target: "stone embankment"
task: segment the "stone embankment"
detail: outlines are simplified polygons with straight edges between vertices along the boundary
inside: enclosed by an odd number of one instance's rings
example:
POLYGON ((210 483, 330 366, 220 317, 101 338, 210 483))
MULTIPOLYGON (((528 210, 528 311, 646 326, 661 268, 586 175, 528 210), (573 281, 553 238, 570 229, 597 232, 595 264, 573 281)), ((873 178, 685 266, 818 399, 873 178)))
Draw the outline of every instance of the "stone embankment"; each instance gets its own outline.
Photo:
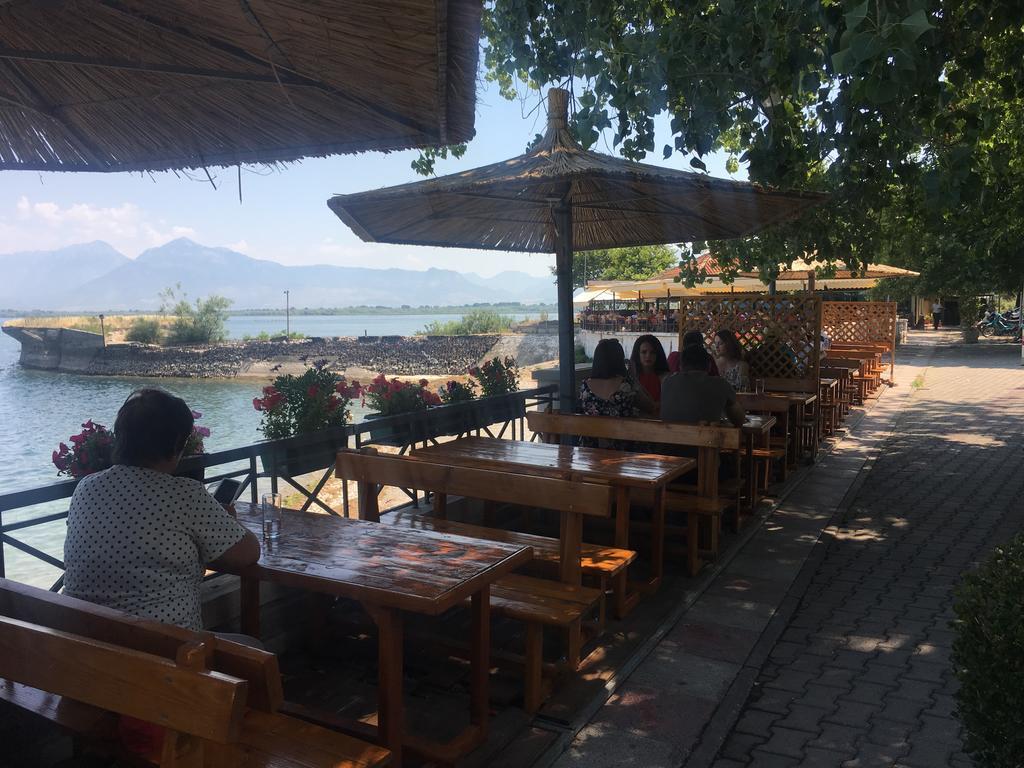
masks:
POLYGON ((464 373, 467 368, 495 355, 514 355, 522 366, 552 359, 557 353, 557 340, 543 335, 504 335, 401 337, 397 336, 312 338, 296 341, 260 341, 228 342, 211 346, 161 347, 136 344, 109 344, 104 348, 98 335, 64 329, 39 329, 4 326, 4 332, 22 342, 21 363, 25 367, 93 375, 197 378, 265 375, 295 370, 322 358, 335 370, 354 369, 383 372, 389 375, 451 375, 464 373))

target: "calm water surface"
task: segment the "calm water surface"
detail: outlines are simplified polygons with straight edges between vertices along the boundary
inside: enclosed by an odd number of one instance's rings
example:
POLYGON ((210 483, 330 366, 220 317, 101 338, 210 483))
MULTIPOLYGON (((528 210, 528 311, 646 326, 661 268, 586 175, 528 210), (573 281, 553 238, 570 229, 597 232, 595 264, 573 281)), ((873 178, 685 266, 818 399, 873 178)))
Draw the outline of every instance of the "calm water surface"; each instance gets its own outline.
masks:
MULTIPOLYGON (((43 486, 58 480, 50 455, 59 443, 80 430, 80 424, 89 418, 111 427, 118 409, 130 392, 144 385, 160 385, 185 399, 192 408, 204 414, 201 423, 211 429, 212 435, 206 442, 208 450, 216 451, 246 445, 261 439, 258 414, 251 405, 252 398, 258 394, 260 383, 254 380, 147 379, 135 377, 96 377, 25 370, 18 365, 19 343, 0 333, 0 459, 0 493, 43 486)), ((458 319, 461 315, 345 316, 299 316, 291 318, 291 329, 312 336, 409 335, 431 322, 458 319)), ((47 586, 55 580, 59 571, 6 545, 3 549, 7 577, 47 586)), ((18 538, 62 560, 63 521, 15 533, 18 538)), ((227 325, 231 338, 283 330, 284 317, 231 316, 227 325)), ((0 511, 4 524, 67 507, 65 502, 16 511, 0 511)))

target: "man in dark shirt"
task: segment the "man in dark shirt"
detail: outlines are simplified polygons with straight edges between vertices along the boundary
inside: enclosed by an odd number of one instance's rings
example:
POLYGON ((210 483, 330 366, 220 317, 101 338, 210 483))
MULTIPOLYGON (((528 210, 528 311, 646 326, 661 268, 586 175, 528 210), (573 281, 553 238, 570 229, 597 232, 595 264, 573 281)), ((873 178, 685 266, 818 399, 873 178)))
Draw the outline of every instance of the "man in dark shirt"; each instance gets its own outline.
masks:
POLYGON ((718 423, 724 417, 737 426, 745 422, 745 411, 736 401, 735 391, 722 377, 708 375, 708 353, 700 347, 691 346, 685 348, 680 355, 680 372, 666 377, 662 382, 661 419, 669 421, 718 423))

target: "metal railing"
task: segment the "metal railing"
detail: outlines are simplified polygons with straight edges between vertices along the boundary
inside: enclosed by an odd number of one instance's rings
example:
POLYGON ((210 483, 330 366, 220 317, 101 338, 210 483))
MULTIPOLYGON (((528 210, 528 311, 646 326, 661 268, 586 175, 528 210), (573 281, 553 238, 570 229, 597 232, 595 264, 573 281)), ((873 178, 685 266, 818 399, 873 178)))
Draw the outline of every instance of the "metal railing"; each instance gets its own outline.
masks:
MULTIPOLYGON (((419 445, 436 444, 439 437, 484 434, 495 438, 526 439, 525 413, 528 409, 549 407, 557 397, 557 386, 549 385, 508 394, 365 421, 339 428, 280 440, 264 441, 241 447, 187 458, 180 463, 179 474, 196 475, 202 470, 204 482, 209 483, 228 478, 240 479, 253 504, 259 502, 259 482, 264 479, 276 493, 282 480, 304 496, 303 511, 315 505, 329 514, 340 514, 318 497, 333 473, 333 456, 339 448, 384 445, 399 449, 400 455, 419 445), (295 478, 316 471, 323 472, 311 491, 295 478)), ((63 572, 65 564, 58 558, 23 540, 20 534, 67 518, 66 504, 52 510, 56 503, 70 498, 79 481, 74 478, 39 487, 0 494, 0 578, 6 577, 5 547, 9 547, 63 572), (5 523, 4 514, 47 504, 52 508, 37 516, 5 523)), ((349 516, 348 485, 342 483, 342 515, 349 516)), ((62 575, 50 588, 54 592, 62 588, 62 575)), ((415 502, 415 493, 408 493, 415 502)))
POLYGON ((678 333, 678 321, 674 319, 658 320, 630 317, 610 317, 606 316, 581 316, 577 324, 581 329, 606 333, 643 333, 674 334, 678 333))

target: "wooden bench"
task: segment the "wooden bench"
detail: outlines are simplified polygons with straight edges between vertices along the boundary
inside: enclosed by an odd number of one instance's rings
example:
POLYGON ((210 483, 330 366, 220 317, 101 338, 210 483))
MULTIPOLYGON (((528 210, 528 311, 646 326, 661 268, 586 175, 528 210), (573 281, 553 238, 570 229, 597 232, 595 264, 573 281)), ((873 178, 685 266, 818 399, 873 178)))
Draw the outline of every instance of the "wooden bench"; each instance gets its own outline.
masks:
POLYGON ((742 442, 741 429, 732 426, 687 424, 649 419, 626 419, 610 417, 531 412, 526 416, 530 428, 548 442, 554 442, 564 435, 691 448, 697 451, 697 486, 670 485, 666 495, 666 510, 687 515, 687 558, 689 574, 695 575, 701 568, 701 550, 698 538, 699 520, 705 520, 708 528, 708 546, 705 551, 714 556, 718 555, 720 527, 724 511, 735 506, 738 521, 740 484, 736 485, 736 498, 729 499, 722 497, 719 482, 720 452, 734 452, 738 456, 742 442))
POLYGON ((232 768, 289 767, 367 768, 389 764, 388 750, 278 713, 283 698, 276 656, 199 632, 134 617, 75 599, 0 578, 0 679, 0 699, 56 724, 96 748, 116 756, 121 750, 114 736, 121 715, 163 727, 162 748, 140 758, 164 767, 198 768, 209 766, 232 768))
MULTIPOLYGON (((613 495, 609 487, 557 479, 516 475, 497 471, 449 466, 395 456, 377 454, 372 448, 359 451, 343 450, 338 453, 335 472, 340 479, 357 481, 360 520, 417 526, 488 540, 513 541, 512 533, 494 528, 455 523, 443 519, 448 495, 559 511, 561 538, 544 542, 542 557, 557 564, 560 581, 517 575, 497 580, 491 590, 494 613, 525 622, 528 631, 525 654, 524 709, 535 712, 542 698, 543 649, 541 639, 544 625, 564 630, 567 639, 566 662, 574 670, 580 662, 583 618, 594 609, 603 617, 604 590, 582 587, 583 560, 582 516, 609 517, 613 495), (382 517, 377 503, 380 486, 391 486, 433 493, 435 509, 443 518, 431 521, 422 516, 382 517), (551 552, 557 544, 557 556, 551 552)), ((608 550, 605 567, 618 574, 635 556, 635 552, 608 550)))

